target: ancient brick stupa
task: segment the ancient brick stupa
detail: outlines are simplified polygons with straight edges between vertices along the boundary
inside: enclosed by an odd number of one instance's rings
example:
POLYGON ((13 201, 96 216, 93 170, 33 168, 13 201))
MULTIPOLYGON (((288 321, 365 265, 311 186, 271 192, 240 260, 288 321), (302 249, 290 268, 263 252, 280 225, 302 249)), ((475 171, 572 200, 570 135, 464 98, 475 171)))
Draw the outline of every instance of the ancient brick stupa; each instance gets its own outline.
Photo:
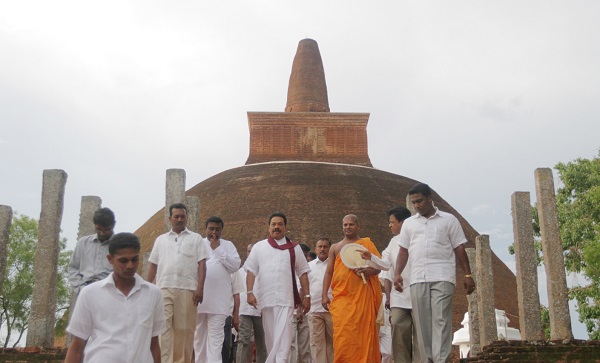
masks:
MULTIPOLYGON (((336 242, 343 238, 341 221, 344 215, 352 213, 358 215, 361 226, 361 236, 370 236, 381 252, 386 247, 391 237, 385 212, 395 205, 405 204, 407 192, 417 181, 409 178, 373 168, 368 153, 366 129, 369 113, 330 113, 323 65, 317 43, 309 38, 299 42, 292 68, 285 112, 247 112, 250 132, 250 150, 246 165, 224 171, 201 182, 187 191, 186 195, 198 196, 201 201, 201 222, 211 215, 219 215, 225 222, 223 237, 234 242, 243 257, 246 244, 267 238, 267 217, 274 211, 282 211, 288 216, 288 235, 292 240, 313 245, 319 237, 326 236, 336 242)), ((496 290, 496 308, 506 311, 514 325, 518 325, 518 317, 516 283, 514 274, 494 255, 493 259, 496 290)), ((165 231, 162 208, 135 233, 142 239, 142 252, 149 251, 155 238, 165 231)), ((453 214, 459 219, 468 239, 468 247, 474 247, 474 240, 478 234, 468 222, 434 191, 434 199, 438 208, 453 214)), ((453 324, 456 331, 468 307, 462 285, 462 273, 458 273, 453 324)))

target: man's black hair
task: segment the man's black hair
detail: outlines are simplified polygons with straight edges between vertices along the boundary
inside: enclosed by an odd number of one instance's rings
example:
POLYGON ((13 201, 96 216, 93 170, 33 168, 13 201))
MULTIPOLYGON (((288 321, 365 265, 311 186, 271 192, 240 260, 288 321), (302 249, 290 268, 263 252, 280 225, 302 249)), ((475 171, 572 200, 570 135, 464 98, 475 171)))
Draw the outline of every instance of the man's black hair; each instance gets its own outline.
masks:
POLYGON ((173 209, 182 209, 186 211, 186 215, 187 213, 187 207, 182 203, 173 203, 169 208, 169 216, 172 216, 172 213, 173 209))
POLYGON ((403 206, 397 206, 387 211, 386 214, 388 218, 393 214, 397 221, 401 222, 410 217, 411 217, 411 213, 408 209, 403 206))
POLYGON ((430 188, 427 184, 423 183, 418 183, 411 188, 408 193, 410 195, 418 194, 422 194, 425 198, 431 196, 432 192, 430 188))
POLYGON ((220 217, 216 216, 210 216, 205 222, 205 228, 207 227, 209 223, 213 222, 214 223, 220 224, 221 228, 224 228, 224 223, 222 219, 220 217))
POLYGON ((127 248, 131 248, 135 250, 140 251, 140 243, 139 239, 135 234, 126 232, 122 232, 114 235, 109 239, 109 254, 113 256, 115 255, 116 251, 127 248))
POLYGON ((284 225, 287 225, 287 217, 281 212, 274 212, 269 216, 269 220, 268 224, 270 225, 271 221, 274 217, 280 217, 283 219, 284 223, 284 225))
POLYGON ((93 219, 93 223, 102 227, 109 227, 114 226, 116 222, 115 220, 115 216, 111 209, 107 208, 100 208, 94 212, 93 219))

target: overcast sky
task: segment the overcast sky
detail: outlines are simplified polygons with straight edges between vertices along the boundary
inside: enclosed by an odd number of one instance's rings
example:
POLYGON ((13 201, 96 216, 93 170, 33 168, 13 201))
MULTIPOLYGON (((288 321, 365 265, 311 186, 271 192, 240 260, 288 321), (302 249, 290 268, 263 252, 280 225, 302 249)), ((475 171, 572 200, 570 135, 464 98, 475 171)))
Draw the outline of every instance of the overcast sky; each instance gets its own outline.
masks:
MULTIPOLYGON (((511 195, 514 191, 530 191, 535 202, 533 173, 537 167, 553 167, 557 162, 596 156, 600 145, 600 22, 600 3, 596 1, 341 1, 118 1, 2 1, 0 7, 0 202, 23 214, 39 219, 43 169, 64 169, 68 174, 62 229, 71 249, 75 244, 81 195, 98 195, 117 215, 117 231, 133 231, 164 205, 165 169, 185 168, 188 188, 222 171, 245 164, 249 140, 246 111, 284 111, 291 64, 300 39, 315 38, 322 52, 331 112, 369 112, 369 155, 376 168, 426 182, 458 210, 481 233, 489 234, 493 251, 514 270, 514 259, 506 250, 512 242, 511 195)), ((575 330, 576 338, 587 336, 580 324, 575 330)))

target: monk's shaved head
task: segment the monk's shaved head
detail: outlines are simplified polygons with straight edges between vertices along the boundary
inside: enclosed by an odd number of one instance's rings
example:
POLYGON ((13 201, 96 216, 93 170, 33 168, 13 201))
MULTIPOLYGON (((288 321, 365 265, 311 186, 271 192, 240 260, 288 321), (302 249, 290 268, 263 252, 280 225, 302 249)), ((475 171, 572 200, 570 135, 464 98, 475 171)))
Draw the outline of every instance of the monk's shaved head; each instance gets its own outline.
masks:
POLYGON ((344 220, 350 219, 351 220, 357 224, 357 225, 359 224, 358 221, 358 217, 356 215, 352 214, 350 214, 346 215, 343 219, 344 220))

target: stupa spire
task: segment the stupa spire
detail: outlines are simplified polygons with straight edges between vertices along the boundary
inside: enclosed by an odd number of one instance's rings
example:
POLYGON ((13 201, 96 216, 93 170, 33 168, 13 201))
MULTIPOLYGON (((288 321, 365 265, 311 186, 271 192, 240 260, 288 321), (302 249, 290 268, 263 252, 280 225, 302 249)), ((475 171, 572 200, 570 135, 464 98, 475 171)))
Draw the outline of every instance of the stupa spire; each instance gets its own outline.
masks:
POLYGON ((299 42, 296 54, 294 58, 288 88, 287 102, 285 112, 330 112, 328 101, 327 90, 323 65, 317 42, 312 39, 304 39, 299 42))

